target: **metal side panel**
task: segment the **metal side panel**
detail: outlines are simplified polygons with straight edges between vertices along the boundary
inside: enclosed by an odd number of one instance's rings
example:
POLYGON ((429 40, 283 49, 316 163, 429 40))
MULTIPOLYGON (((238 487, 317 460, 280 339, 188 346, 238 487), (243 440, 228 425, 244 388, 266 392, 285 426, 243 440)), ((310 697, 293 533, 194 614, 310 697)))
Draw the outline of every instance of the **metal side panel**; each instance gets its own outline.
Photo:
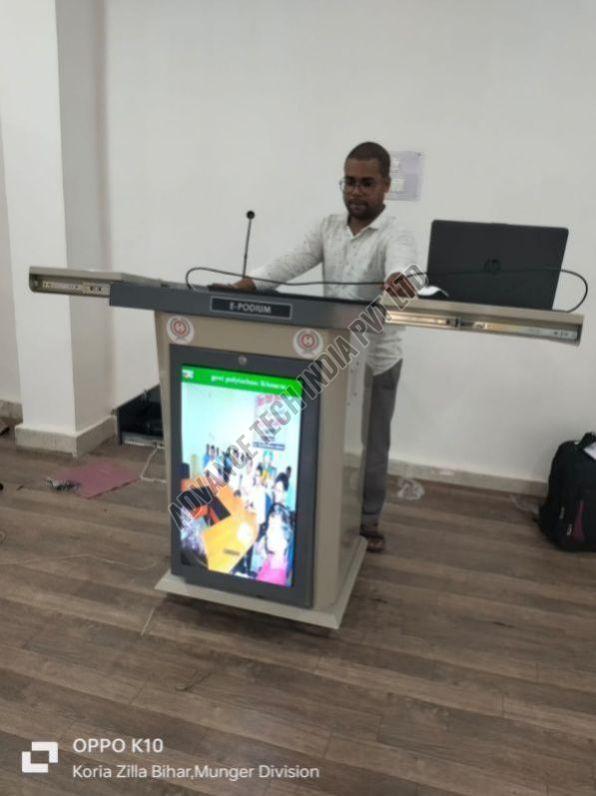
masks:
POLYGON ((400 306, 388 296, 384 296, 383 305, 386 311, 386 323, 392 325, 465 331, 533 338, 568 343, 576 345, 580 342, 584 319, 582 315, 552 310, 540 310, 472 304, 434 300, 415 299, 400 306))

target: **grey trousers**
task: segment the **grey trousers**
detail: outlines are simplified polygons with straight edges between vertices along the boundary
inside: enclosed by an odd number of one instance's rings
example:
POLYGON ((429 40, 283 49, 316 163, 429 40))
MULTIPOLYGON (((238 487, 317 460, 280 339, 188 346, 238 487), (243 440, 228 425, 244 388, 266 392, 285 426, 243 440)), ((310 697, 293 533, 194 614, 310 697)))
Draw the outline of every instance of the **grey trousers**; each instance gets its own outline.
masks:
POLYGON ((370 369, 366 366, 362 435, 365 447, 364 456, 364 485, 362 511, 362 524, 375 525, 379 520, 386 497, 388 463, 390 443, 391 422, 395 406, 397 388, 401 371, 402 359, 388 370, 374 377, 370 369))

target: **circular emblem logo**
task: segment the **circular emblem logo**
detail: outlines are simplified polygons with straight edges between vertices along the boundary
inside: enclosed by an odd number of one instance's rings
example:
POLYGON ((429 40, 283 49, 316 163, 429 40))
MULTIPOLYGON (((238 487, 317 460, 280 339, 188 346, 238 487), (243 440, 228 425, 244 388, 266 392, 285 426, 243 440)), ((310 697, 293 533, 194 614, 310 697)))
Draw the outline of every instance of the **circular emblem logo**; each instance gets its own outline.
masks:
POLYGON ((172 316, 167 323, 167 332, 168 336, 172 342, 183 344, 188 344, 194 339, 194 328, 191 322, 186 318, 182 316, 172 316))
POLYGON ((321 354, 324 346, 323 339, 319 332, 313 329, 306 329, 297 330, 293 340, 293 348, 302 358, 315 358, 321 354))

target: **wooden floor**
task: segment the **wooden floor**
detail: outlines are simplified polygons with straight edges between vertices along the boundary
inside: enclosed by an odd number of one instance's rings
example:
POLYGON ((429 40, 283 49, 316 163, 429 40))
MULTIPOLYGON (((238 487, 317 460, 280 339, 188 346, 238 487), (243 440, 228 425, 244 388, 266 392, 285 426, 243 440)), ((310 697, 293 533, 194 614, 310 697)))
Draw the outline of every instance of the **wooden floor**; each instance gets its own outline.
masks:
MULTIPOLYGON (((550 548, 540 537, 525 507, 508 495, 426 483, 426 496, 416 503, 391 499, 386 512, 387 554, 367 557, 341 631, 331 633, 155 593, 153 586, 166 568, 169 554, 162 485, 139 483, 91 501, 47 490, 43 479, 67 460, 59 455, 16 452, 11 436, 0 437, 0 557, 0 794, 43 796, 59 794, 264 794, 268 796, 443 796, 582 796, 596 793, 596 556, 562 554, 550 548), (254 767, 260 765, 320 768, 320 778, 223 780, 72 780, 72 765, 99 765, 120 763, 254 767), (74 738, 164 738, 166 750, 160 755, 73 753, 74 738), (33 740, 59 740, 61 761, 46 775, 20 775, 20 753, 33 740)), ((106 444, 96 455, 114 456, 140 470, 148 451, 106 444)))

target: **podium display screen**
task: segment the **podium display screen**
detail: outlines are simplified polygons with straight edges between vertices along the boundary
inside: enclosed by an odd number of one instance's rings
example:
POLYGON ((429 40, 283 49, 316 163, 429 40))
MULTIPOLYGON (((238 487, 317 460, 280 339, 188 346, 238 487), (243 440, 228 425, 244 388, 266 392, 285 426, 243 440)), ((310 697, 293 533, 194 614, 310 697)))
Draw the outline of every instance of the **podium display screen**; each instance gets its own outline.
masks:
POLYGON ((171 383, 172 419, 172 571, 192 583, 304 605, 308 604, 312 583, 312 566, 318 426, 318 397, 305 401, 305 386, 300 375, 305 366, 299 361, 264 356, 235 354, 204 349, 172 346, 171 383))
POLYGON ((181 370, 181 392, 182 460, 188 465, 189 477, 181 479, 180 492, 199 487, 211 493, 210 500, 192 510, 183 510, 184 523, 181 528, 181 554, 188 564, 196 563, 210 570, 285 587, 292 586, 297 492, 295 483, 298 471, 301 418, 300 413, 293 414, 284 402, 284 397, 302 398, 302 386, 298 380, 258 374, 186 365, 181 370))

